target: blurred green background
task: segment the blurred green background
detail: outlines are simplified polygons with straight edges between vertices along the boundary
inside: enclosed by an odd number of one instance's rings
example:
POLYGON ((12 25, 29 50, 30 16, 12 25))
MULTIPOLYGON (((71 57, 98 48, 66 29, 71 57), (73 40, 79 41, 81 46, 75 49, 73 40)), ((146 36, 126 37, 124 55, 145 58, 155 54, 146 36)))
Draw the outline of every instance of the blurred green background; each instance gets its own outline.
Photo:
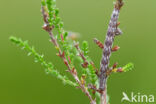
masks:
MULTIPOLYGON (((43 69, 38 63, 34 63, 33 57, 27 57, 26 53, 22 51, 10 42, 8 38, 12 35, 20 37, 24 40, 29 40, 30 45, 34 45, 39 53, 43 53, 48 61, 52 61, 55 65, 61 71, 65 70, 65 67, 61 60, 55 54, 56 51, 49 41, 49 37, 47 33, 40 28, 43 24, 41 15, 40 10, 40 0, 0 0, 0 70, 0 104, 89 104, 88 99, 81 91, 69 86, 64 86, 61 81, 57 80, 53 77, 49 75, 46 75, 43 69)), ((156 0, 124 0, 125 4, 122 9, 119 21, 121 22, 120 28, 123 30, 124 34, 116 38, 114 45, 118 44, 121 48, 118 52, 114 53, 111 58, 111 63, 118 62, 121 66, 129 62, 133 62, 135 65, 135 70, 122 74, 113 74, 108 81, 108 92, 110 96, 110 104, 121 104, 122 93, 123 91, 129 94, 133 91, 135 93, 147 94, 152 94, 156 96, 156 67, 155 69, 156 61, 156 17, 156 0)), ((111 13, 113 9, 113 0, 57 0, 57 5, 60 9, 60 14, 64 22, 66 30, 70 30, 75 32, 79 32, 81 35, 80 41, 86 40, 89 42, 90 50, 89 54, 94 61, 98 68, 101 58, 102 51, 93 43, 92 39, 95 37, 103 41, 104 41, 108 23, 110 18, 111 13)))

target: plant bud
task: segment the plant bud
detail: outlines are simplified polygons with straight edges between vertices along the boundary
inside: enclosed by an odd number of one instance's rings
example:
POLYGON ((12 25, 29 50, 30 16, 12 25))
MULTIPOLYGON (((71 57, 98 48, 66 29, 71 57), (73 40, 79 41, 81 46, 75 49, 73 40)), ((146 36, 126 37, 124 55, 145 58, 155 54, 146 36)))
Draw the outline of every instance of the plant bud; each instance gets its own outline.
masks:
POLYGON ((118 27, 120 24, 120 22, 118 22, 117 25, 118 27))
POLYGON ((69 63, 71 63, 71 60, 69 56, 68 57, 69 63))
POLYGON ((64 38, 62 34, 61 35, 61 39, 64 43, 64 38))
POLYGON ((114 52, 120 49, 120 47, 119 46, 115 46, 112 48, 112 52, 114 52))
POLYGON ((65 57, 65 53, 64 50, 61 56, 61 57, 65 57))
POLYGON ((88 66, 88 62, 84 62, 82 65, 83 68, 87 68, 88 66))
POLYGON ((95 38, 94 37, 94 41, 102 50, 104 47, 103 43, 102 43, 98 40, 95 38))
POLYGON ((67 67, 68 65, 68 64, 67 60, 64 60, 64 63, 67 67))
POLYGON ((117 72, 123 72, 123 68, 119 68, 118 67, 117 72))
POLYGON ((72 71, 72 73, 75 75, 77 75, 77 72, 75 68, 73 66, 72 71))
POLYGON ((118 63, 116 62, 115 64, 114 62, 113 69, 116 68, 118 63))

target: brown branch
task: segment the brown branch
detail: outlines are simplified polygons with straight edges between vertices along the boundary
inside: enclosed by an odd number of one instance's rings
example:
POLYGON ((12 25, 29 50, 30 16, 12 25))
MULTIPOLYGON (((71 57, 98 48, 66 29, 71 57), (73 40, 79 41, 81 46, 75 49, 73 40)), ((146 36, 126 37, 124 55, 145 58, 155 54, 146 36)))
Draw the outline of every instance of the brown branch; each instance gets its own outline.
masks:
POLYGON ((107 90, 106 85, 103 91, 101 91, 101 99, 100 97, 101 101, 101 104, 107 104, 107 90))
POLYGON ((75 46, 79 53, 79 54, 85 63, 86 60, 87 62, 87 60, 84 55, 82 51, 81 53, 81 49, 79 47, 79 43, 75 43, 75 46))
POLYGON ((68 70, 70 73, 74 78, 79 85, 79 86, 83 92, 87 95, 90 100, 90 104, 96 104, 96 101, 94 100, 85 86, 85 85, 82 84, 77 75, 76 69, 75 68, 71 68, 70 65, 67 60, 65 56, 65 54, 64 56, 61 50, 57 41, 57 38, 56 40, 52 32, 52 31, 54 27, 55 26, 50 27, 48 21, 47 22, 48 18, 47 20, 48 16, 47 13, 45 11, 45 7, 42 7, 42 11, 43 19, 45 23, 45 24, 43 28, 44 29, 48 32, 51 39, 51 41, 58 50, 59 52, 59 56, 61 57, 68 69, 68 70))
POLYGON ((95 85, 91 84, 88 84, 88 88, 93 90, 93 91, 97 92, 101 94, 102 92, 102 91, 98 89, 95 85))
POLYGON ((86 64, 85 68, 86 67, 88 67, 88 63, 89 63, 85 57, 83 53, 79 47, 79 43, 75 43, 75 45, 74 45, 77 50, 78 51, 80 56, 84 62, 84 64, 86 64))
MULTIPOLYGON (((82 67, 87 68, 89 63, 85 57, 83 53, 80 48, 78 43, 75 43, 75 46, 78 51, 81 58, 83 59, 84 63, 83 62, 82 67)), ((98 71, 98 70, 95 66, 95 65, 93 61, 90 62, 90 63, 93 67, 95 71, 95 73, 98 77, 99 76, 98 71)))

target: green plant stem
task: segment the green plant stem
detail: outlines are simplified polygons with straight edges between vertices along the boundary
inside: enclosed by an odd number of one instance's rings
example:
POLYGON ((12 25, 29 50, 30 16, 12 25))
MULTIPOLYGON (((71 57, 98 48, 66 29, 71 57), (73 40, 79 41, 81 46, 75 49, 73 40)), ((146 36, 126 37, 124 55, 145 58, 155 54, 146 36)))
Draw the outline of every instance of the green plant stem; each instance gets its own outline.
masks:
POLYGON ((41 55, 38 53, 36 51, 33 47, 29 46, 28 42, 26 41, 22 41, 22 40, 15 37, 10 37, 10 40, 17 45, 21 47, 22 47, 22 49, 26 50, 28 53, 28 55, 33 55, 35 58, 35 62, 37 62, 41 63, 41 64, 45 69, 47 73, 51 74, 61 80, 66 84, 68 84, 75 87, 78 86, 77 83, 75 83, 70 80, 65 76, 61 75, 54 67, 51 63, 48 63, 44 60, 43 55, 41 55))

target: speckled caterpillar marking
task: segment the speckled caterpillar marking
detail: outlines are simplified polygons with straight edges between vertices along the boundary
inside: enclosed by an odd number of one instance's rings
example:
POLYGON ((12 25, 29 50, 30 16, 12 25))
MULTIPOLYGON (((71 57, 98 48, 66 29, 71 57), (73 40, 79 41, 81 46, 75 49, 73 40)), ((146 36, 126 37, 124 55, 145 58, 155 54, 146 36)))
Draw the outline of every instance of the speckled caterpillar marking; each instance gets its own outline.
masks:
POLYGON ((100 77, 100 83, 103 83, 101 87, 100 85, 100 89, 104 89, 105 85, 104 87, 104 84, 106 81, 106 76, 107 78, 106 71, 109 70, 109 64, 111 53, 111 51, 114 39, 117 29, 117 23, 119 16, 119 10, 115 8, 113 11, 109 25, 105 41, 104 46, 103 53, 101 61, 101 65, 100 69, 101 67, 100 72, 101 70, 100 77), (104 80, 104 83, 103 82, 104 80))

